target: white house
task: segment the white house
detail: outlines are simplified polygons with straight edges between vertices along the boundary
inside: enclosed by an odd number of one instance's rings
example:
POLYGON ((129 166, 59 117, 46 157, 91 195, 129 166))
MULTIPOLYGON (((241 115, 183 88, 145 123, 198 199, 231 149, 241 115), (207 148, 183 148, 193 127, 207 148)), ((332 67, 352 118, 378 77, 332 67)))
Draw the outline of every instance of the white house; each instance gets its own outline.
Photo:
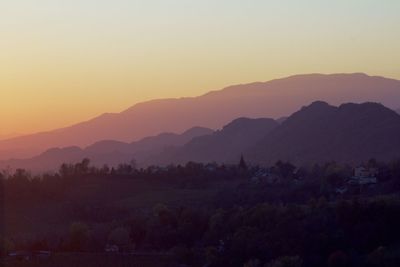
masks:
POLYGON ((376 177, 379 171, 375 168, 367 168, 363 166, 359 166, 354 169, 354 176, 350 178, 348 182, 349 184, 354 185, 366 185, 375 184, 377 183, 377 179, 376 177))

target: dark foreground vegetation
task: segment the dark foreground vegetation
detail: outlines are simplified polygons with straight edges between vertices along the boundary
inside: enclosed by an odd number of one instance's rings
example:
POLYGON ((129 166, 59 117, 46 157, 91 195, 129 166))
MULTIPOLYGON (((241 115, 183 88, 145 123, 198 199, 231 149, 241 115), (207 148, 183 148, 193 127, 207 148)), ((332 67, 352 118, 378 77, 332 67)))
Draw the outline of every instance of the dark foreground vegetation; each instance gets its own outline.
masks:
POLYGON ((134 267, 138 266, 143 267, 165 267, 176 266, 174 259, 168 255, 138 255, 94 253, 75 253, 72 252, 68 253, 57 253, 46 259, 19 260, 7 259, 4 266, 11 267, 86 267, 90 266, 97 267, 109 267, 113 266, 122 267, 134 267))
POLYGON ((91 167, 88 159, 74 165, 63 164, 58 173, 32 177, 26 170, 5 171, 1 174, 3 221, 1 252, 5 266, 175 266, 182 264, 189 266, 264 266, 268 267, 333 266, 400 266, 400 161, 381 163, 371 160, 364 166, 378 170, 376 183, 364 185, 349 184, 349 178, 354 175, 352 166, 331 163, 298 167, 286 162, 278 162, 270 168, 249 167, 243 160, 236 166, 189 163, 184 166, 154 167, 138 170, 134 164, 122 164, 117 169, 91 167), (33 257, 36 251, 51 251, 51 255, 41 258, 33 257), (23 255, 30 255, 25 261, 23 255))

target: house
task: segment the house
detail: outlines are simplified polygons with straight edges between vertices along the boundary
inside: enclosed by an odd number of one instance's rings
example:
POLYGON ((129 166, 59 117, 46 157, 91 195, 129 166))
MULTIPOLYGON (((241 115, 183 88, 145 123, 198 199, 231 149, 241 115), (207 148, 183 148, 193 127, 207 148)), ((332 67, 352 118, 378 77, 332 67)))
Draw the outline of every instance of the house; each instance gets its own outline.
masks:
POLYGON ((377 179, 376 177, 379 171, 375 168, 367 168, 363 166, 359 166, 354 169, 354 176, 349 179, 348 184, 353 185, 370 185, 375 184, 377 183, 377 179))
POLYGON ((251 182, 255 184, 263 183, 266 184, 276 184, 280 182, 280 176, 276 175, 277 174, 272 173, 267 169, 259 169, 251 178, 251 182))
POLYGON ((368 168, 361 166, 354 168, 354 177, 376 177, 378 173, 378 172, 377 168, 368 168))

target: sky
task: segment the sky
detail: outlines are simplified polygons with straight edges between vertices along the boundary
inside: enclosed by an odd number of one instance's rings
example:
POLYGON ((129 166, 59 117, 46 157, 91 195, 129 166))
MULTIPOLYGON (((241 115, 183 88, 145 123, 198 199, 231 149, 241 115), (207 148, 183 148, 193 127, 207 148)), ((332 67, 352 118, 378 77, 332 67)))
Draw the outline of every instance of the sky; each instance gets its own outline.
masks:
POLYGON ((194 96, 235 84, 269 80, 295 74, 312 73, 360 72, 400 79, 400 0, 197 0, 0 0, 0 136, 18 133, 30 133, 58 128, 89 119, 105 112, 119 112, 139 102, 156 98, 194 96))

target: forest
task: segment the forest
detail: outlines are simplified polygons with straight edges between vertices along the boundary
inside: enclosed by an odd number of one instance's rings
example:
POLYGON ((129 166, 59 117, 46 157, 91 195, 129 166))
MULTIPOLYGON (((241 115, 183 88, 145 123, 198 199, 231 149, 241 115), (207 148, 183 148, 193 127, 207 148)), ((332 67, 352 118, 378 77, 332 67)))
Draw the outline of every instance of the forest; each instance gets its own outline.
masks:
MULTIPOLYGON (((89 158, 75 164, 63 164, 58 172, 36 176, 23 169, 1 171, 2 212, 3 216, 1 254, 6 266, 50 266, 51 259, 26 261, 13 259, 10 255, 21 252, 49 251, 52 258, 75 259, 74 266, 85 266, 86 257, 136 258, 145 256, 161 259, 155 263, 136 266, 226 266, 266 267, 335 266, 398 266, 400 259, 400 161, 385 163, 372 159, 365 163, 364 167, 377 169, 377 183, 370 185, 353 185, 348 182, 353 175, 354 166, 332 162, 302 166, 280 161, 270 167, 250 166, 242 158, 237 165, 189 163, 164 167, 137 168, 134 161, 128 164, 120 164, 117 168, 91 166, 89 158)), ((116 260, 107 265, 107 260, 100 260, 99 266, 119 266, 116 260)), ((135 266, 122 262, 120 266, 135 266)))

